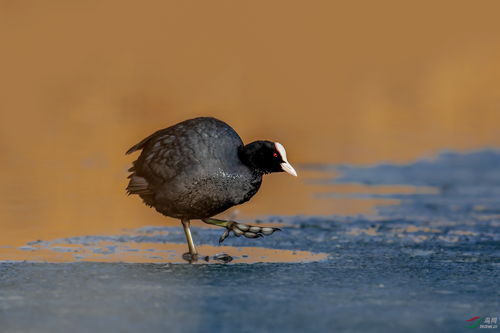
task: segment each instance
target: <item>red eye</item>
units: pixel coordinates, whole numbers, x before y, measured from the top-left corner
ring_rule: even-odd
[[[278,156],[278,154],[276,153],[277,152],[273,153],[273,155],[276,159]]]

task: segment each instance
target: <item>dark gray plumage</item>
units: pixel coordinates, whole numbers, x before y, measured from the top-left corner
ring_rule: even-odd
[[[181,219],[185,228],[188,243],[192,243],[189,227],[189,219],[201,219],[208,223],[225,227],[239,236],[241,228],[246,229],[245,225],[236,223],[208,218],[220,213],[231,207],[248,201],[260,188],[263,174],[284,171],[296,175],[295,171],[286,159],[286,152],[281,144],[268,141],[256,141],[245,146],[236,132],[226,123],[211,117],[202,117],[184,121],[170,127],[157,131],[129,149],[127,154],[142,150],[140,155],[133,165],[127,190],[129,194],[138,194],[147,205],[151,206],[164,215]],[[252,236],[260,236],[270,234],[259,231]],[[190,245],[190,252],[195,254],[194,245]],[[249,239],[253,237],[245,234]]]
[[[214,118],[197,118],[188,120],[168,128],[158,131],[131,148],[127,154],[142,148],[142,153],[134,164],[128,190],[130,194],[139,194],[147,205],[152,206],[162,214],[177,218],[199,219],[213,216],[233,206],[249,200],[258,190],[262,181],[262,174],[251,169],[240,161],[238,151],[244,144],[238,135],[230,126]]]

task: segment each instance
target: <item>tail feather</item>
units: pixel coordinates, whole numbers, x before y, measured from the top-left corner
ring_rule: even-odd
[[[129,183],[126,189],[128,195],[135,194],[139,195],[143,200],[146,205],[152,206],[154,199],[154,195],[153,191],[149,188],[149,184],[145,178],[136,175],[136,174],[132,173],[129,177],[130,179]]]
[[[134,174],[129,175],[130,180],[129,183],[126,189],[129,194],[150,194],[152,193],[150,189],[149,190],[149,185],[145,178],[138,176]]]

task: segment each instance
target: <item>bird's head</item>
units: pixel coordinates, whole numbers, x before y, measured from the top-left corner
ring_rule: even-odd
[[[240,149],[239,156],[243,163],[257,171],[262,173],[285,172],[297,177],[297,173],[290,163],[288,162],[285,149],[280,143],[268,141],[256,141],[246,145]]]

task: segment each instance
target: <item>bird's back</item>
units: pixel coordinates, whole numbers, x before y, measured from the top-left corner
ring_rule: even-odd
[[[140,195],[146,203],[166,215],[176,217],[200,218],[212,216],[236,204],[246,201],[257,191],[261,181],[261,177],[256,175],[239,160],[238,150],[243,144],[237,133],[227,124],[214,118],[204,117],[184,121],[168,128],[155,132],[128,150],[127,154],[143,149],[131,170],[130,181],[127,189],[129,193]]]

